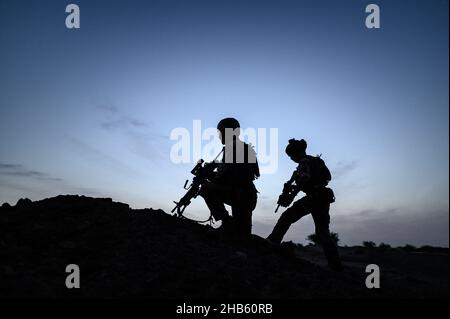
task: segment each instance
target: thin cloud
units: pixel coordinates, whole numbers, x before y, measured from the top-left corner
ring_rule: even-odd
[[[18,177],[31,178],[44,181],[61,181],[63,179],[50,176],[47,174],[39,171],[33,170],[28,169],[22,165],[18,164],[10,164],[0,163],[0,175]]]
[[[370,240],[378,243],[383,242],[395,245],[413,244],[418,245],[428,244],[448,247],[448,232],[449,213],[448,209],[434,210],[423,212],[417,212],[403,208],[391,208],[383,210],[365,210],[355,214],[347,215],[336,215],[332,216],[332,224],[334,229],[340,233],[343,242],[354,244],[359,244],[364,240]]]
[[[156,132],[150,123],[130,116],[119,111],[117,107],[111,104],[97,106],[98,110],[102,111],[105,119],[100,123],[100,127],[105,130],[110,132],[114,132],[125,135],[128,140],[130,151],[141,157],[151,161],[160,160],[165,157],[161,149],[161,142],[168,142],[168,136],[162,135]]]
[[[356,169],[358,165],[358,162],[354,160],[355,161],[342,161],[338,162],[336,167],[332,170],[332,174],[334,179],[342,178],[344,176],[348,174]]]
[[[31,187],[19,184],[19,183],[12,182],[9,180],[4,179],[0,179],[0,188],[3,188],[9,190],[15,190],[20,192],[23,193],[33,194],[36,193],[36,188]]]
[[[21,180],[16,178],[12,180],[10,177],[6,177],[2,178],[0,175],[0,189],[2,194],[11,192],[15,193],[17,197],[12,202],[10,197],[7,202],[11,203],[17,201],[19,198],[26,197],[33,199],[42,199],[40,198],[55,196],[61,194],[74,194],[98,197],[105,197],[101,191],[93,188],[72,185],[71,183],[61,179],[51,179],[49,178],[44,180],[38,179],[40,181],[56,181],[57,183],[46,184],[44,183],[33,183],[34,180],[24,179]]]
[[[96,108],[100,110],[111,114],[118,113],[118,109],[114,105],[108,104],[100,104],[102,105],[98,105]]]
[[[24,166],[21,165],[13,164],[4,164],[0,163],[0,169],[18,169]]]
[[[126,130],[141,129],[145,129],[150,127],[149,123],[132,117],[128,115],[121,113],[115,105],[111,104],[102,104],[96,107],[96,108],[102,112],[105,118],[100,125],[103,129],[108,130]]]
[[[129,122],[132,126],[137,127],[147,127],[148,125],[148,124],[142,121],[134,119],[129,119]]]
[[[410,244],[418,246],[427,245],[448,247],[449,243],[449,231],[448,227],[449,219],[449,213],[448,208],[437,209],[421,212],[408,210],[407,208],[394,207],[383,210],[373,209],[363,210],[357,213],[346,215],[336,214],[331,210],[331,223],[330,227],[331,231],[338,233],[341,240],[341,245],[361,245],[363,241],[373,241],[378,244],[382,242],[390,244],[394,246],[402,246],[406,244]],[[307,215],[298,222],[293,224],[286,235],[285,240],[292,240],[295,242],[304,243],[307,235],[314,232],[314,225],[311,216]],[[267,236],[272,230],[280,216],[275,214],[267,217],[259,216],[255,216],[253,220],[253,228],[254,232],[262,236]]]
[[[107,120],[103,122],[100,124],[103,129],[111,131],[114,130],[123,130],[144,129],[149,127],[149,124],[145,122],[125,116],[121,116],[120,118],[111,120]]]
[[[133,169],[119,160],[112,157],[104,153],[92,146],[75,138],[69,136],[65,136],[68,142],[67,145],[74,151],[84,157],[90,160],[94,163],[101,163],[102,166],[106,166],[115,171],[120,172],[127,176],[141,177],[141,174],[139,174]]]
[[[18,191],[24,196],[31,196],[37,198],[50,195],[48,194],[73,193],[94,196],[100,196],[103,194],[98,190],[93,188],[74,185],[65,179],[54,177],[46,173],[39,171],[27,169],[24,165],[18,164],[0,163],[0,188]]]

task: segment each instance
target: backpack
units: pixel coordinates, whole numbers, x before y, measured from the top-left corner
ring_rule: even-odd
[[[245,182],[252,181],[260,177],[260,173],[256,153],[253,146],[250,144],[244,143],[242,142],[243,149],[242,150],[244,153],[240,160],[236,154],[236,147],[233,145],[232,153],[233,157],[232,159],[226,157],[228,153],[224,145],[224,154],[222,160],[223,164],[227,160],[233,163],[232,168],[233,174],[232,179]]]
[[[311,180],[315,187],[316,186],[323,186],[323,187],[327,186],[330,181],[331,181],[332,177],[330,172],[324,161],[319,157],[321,156],[309,156],[308,154],[308,159],[310,163],[311,176]]]
[[[249,171],[251,180],[254,180],[260,177],[259,165],[257,160],[256,153],[253,146],[250,144],[245,144],[245,161]]]

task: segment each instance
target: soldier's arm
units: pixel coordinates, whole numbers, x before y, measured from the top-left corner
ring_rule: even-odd
[[[213,179],[212,178],[212,182],[217,183],[222,183],[227,181],[232,172],[231,171],[230,164],[223,163],[219,163],[217,169],[217,171]]]
[[[299,163],[299,167],[297,169],[297,174],[296,183],[301,189],[301,187],[309,182],[311,178],[311,170],[309,162],[305,160],[304,160]]]

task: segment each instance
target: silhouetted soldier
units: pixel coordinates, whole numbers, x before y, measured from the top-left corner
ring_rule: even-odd
[[[314,157],[306,154],[307,144],[305,140],[299,140],[291,139],[286,149],[287,155],[295,162],[299,164],[290,181],[288,182],[279,198],[278,203],[280,206],[287,207],[291,204],[298,192],[303,191],[306,195],[295,203],[282,214],[271,234],[269,235],[268,240],[274,243],[280,243],[291,225],[296,222],[302,217],[311,214],[315,224],[316,234],[323,248],[330,267],[336,270],[342,270],[342,265],[338,253],[336,244],[331,237],[329,229],[330,217],[329,213],[330,203],[334,202],[334,194],[332,190],[326,187],[331,179],[331,175],[323,160],[319,157]],[[291,187],[290,182],[295,184]]]
[[[239,139],[240,129],[240,124],[235,118],[225,118],[218,123],[217,127],[223,146],[224,153],[222,159],[218,166],[216,176],[208,183],[203,185],[199,194],[203,197],[215,220],[221,220],[223,229],[232,231],[236,234],[246,236],[251,234],[252,222],[252,212],[255,208],[257,200],[257,191],[253,183],[254,180],[259,177],[259,169],[255,152],[253,148]],[[231,205],[232,211],[232,218],[229,214],[224,205],[225,204]]]

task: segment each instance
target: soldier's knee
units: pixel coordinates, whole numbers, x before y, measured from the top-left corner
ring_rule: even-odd
[[[284,211],[280,217],[279,222],[287,224],[292,224],[295,220],[295,213],[293,209],[287,209],[285,212]]]
[[[207,198],[212,197],[210,196],[214,194],[214,185],[211,183],[207,183],[203,185],[202,186],[200,190],[199,195],[204,198]]]
[[[330,233],[325,231],[316,231],[316,234],[319,240],[322,245],[327,246],[334,245],[334,242],[332,238],[331,237]]]

